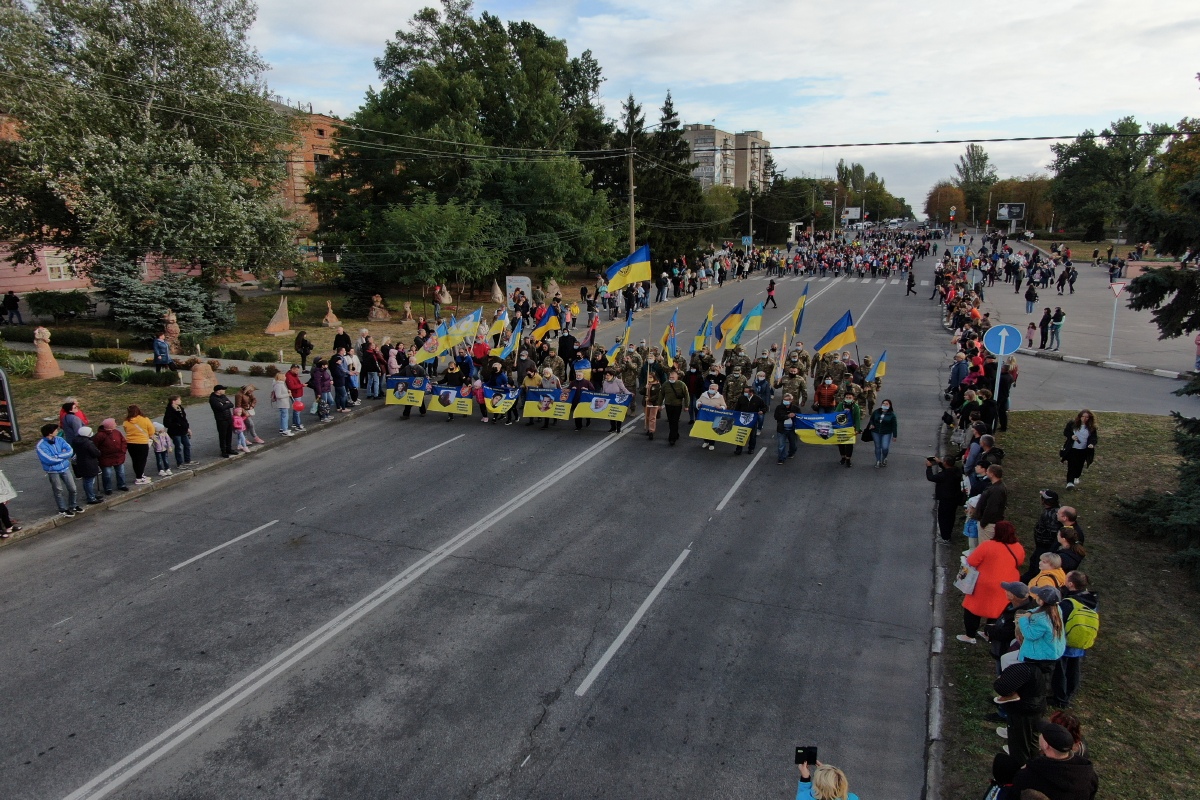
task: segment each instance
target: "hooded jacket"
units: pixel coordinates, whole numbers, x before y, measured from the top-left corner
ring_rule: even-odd
[[[1030,760],[1023,769],[1018,772],[1011,786],[1018,797],[1026,789],[1039,791],[1055,800],[1094,800],[1098,791],[1098,777],[1091,762],[1083,756],[1075,755],[1065,760],[1052,759],[1044,756],[1038,756]]]
[[[38,457],[44,471],[48,473],[66,473],[70,468],[74,452],[72,448],[63,437],[59,436],[52,441],[44,437],[40,439],[36,447]]]

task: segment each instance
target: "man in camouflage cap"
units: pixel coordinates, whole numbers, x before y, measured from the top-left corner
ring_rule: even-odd
[[[789,395],[794,399],[799,398],[799,405],[802,407],[808,404],[808,394],[806,378],[790,360],[785,372],[779,381],[775,383],[775,387],[782,389],[784,394]]]

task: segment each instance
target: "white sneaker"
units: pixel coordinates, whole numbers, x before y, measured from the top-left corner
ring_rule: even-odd
[[[281,435],[290,437],[294,435],[290,430],[285,430],[287,431],[280,431]]]
[[[1008,729],[1006,726],[1002,726],[995,729],[998,736],[1001,738],[1008,739]]]
[[[165,471],[160,469],[158,472],[159,477],[163,477],[165,475]]]
[[[164,471],[164,475],[167,476],[172,476],[173,474],[172,470],[168,469]]]
[[[1076,485],[1072,482],[1068,482],[1067,484],[1066,482],[1066,488],[1069,489],[1074,489]]]

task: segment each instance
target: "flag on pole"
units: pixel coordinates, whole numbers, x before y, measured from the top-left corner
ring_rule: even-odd
[[[631,254],[615,263],[606,270],[605,277],[609,291],[616,292],[625,286],[651,280],[650,251],[648,245],[643,245]]]
[[[867,382],[872,382],[878,378],[883,378],[886,374],[886,368],[887,350],[885,350],[876,363],[872,367],[866,379]]]
[[[469,339],[473,342],[482,318],[482,307],[460,319],[453,319],[448,331],[446,345],[447,349],[451,349],[465,340]]]
[[[740,344],[741,337],[746,330],[760,330],[764,304],[760,303],[742,318],[736,330],[732,335],[728,337],[727,346]]]
[[[561,325],[558,314],[548,307],[540,322],[539,321],[533,329],[532,334],[536,340],[540,341],[545,337],[548,332],[553,331],[561,330]]]
[[[711,304],[710,309],[705,319],[693,339],[689,355],[699,352],[707,345],[709,337],[711,337],[713,332],[714,308]]]
[[[595,343],[595,335],[597,331],[600,317],[596,314],[593,318],[583,339],[578,342],[577,349],[581,351],[588,351]]]
[[[427,338],[421,348],[417,351],[416,356],[417,363],[424,363],[428,361],[437,359],[448,354],[449,348],[446,344],[448,337],[448,329],[444,321],[437,326],[435,333]]]
[[[807,282],[802,293],[793,312],[793,316],[792,335],[795,336],[799,335],[802,324],[804,311],[807,301],[810,284]]]
[[[857,340],[851,312],[847,311],[829,330],[815,346],[816,355],[824,355],[839,349]]]
[[[778,382],[781,380],[784,373],[784,366],[787,356],[788,332],[785,330],[781,344],[777,361],[773,375],[773,381]]]
[[[677,309],[675,309],[670,322],[663,334],[660,340],[660,351],[665,358],[669,358],[673,361],[676,354],[676,335]]]
[[[715,327],[714,331],[718,344],[724,346],[726,337],[737,329],[741,322],[743,314],[743,301],[739,300],[738,304],[728,313],[723,318]]]
[[[489,330],[489,335],[502,334],[504,330],[508,327],[508,313],[506,309],[501,309],[495,320],[493,321]]]
[[[523,325],[523,319],[518,321],[507,344],[493,348],[488,352],[492,356],[497,356],[503,359],[507,358],[519,344],[521,337]]]
[[[610,364],[615,363],[614,359],[618,354],[627,350],[629,342],[631,322],[627,321],[621,341],[619,341],[610,348],[607,353],[607,358]]]

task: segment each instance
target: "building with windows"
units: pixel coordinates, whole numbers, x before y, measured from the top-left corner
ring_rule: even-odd
[[[766,173],[766,157],[770,144],[763,136],[762,131],[747,131],[735,134],[723,131],[710,124],[688,124],[683,126],[682,133],[683,139],[688,143],[693,161],[697,164],[692,173],[704,189],[718,184],[740,189],[749,189],[752,183],[761,189],[770,181]]]
[[[766,157],[771,144],[764,139],[762,131],[746,131],[736,134],[734,149],[734,184],[740,188],[748,189],[752,186],[764,191],[771,180],[766,170]]]

